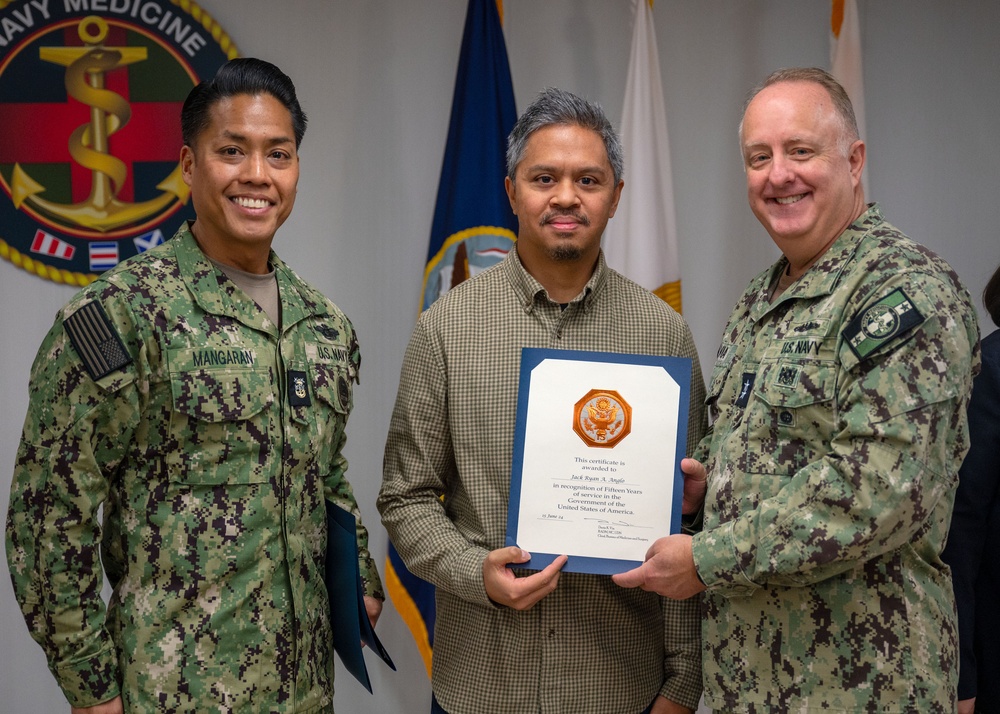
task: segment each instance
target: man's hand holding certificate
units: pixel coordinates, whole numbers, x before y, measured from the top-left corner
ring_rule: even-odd
[[[483,564],[484,584],[488,595],[493,602],[517,610],[528,610],[547,595],[554,591],[558,583],[560,572],[567,561],[566,555],[560,556],[547,565],[543,570],[525,577],[516,577],[507,565],[517,566],[530,560],[530,554],[514,545],[489,552]]]
[[[532,554],[525,568],[543,569],[563,553],[570,557],[563,570],[609,574],[624,572],[642,563],[651,545],[666,533],[679,533],[682,490],[680,466],[685,441],[691,366],[689,359],[535,349],[523,349],[507,540]]]

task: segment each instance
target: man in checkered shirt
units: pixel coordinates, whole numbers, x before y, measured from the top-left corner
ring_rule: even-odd
[[[680,602],[617,587],[608,576],[561,572],[565,555],[534,574],[515,567],[531,557],[516,547],[504,548],[521,348],[535,347],[690,357],[694,365],[687,435],[689,452],[705,431],[703,384],[689,327],[666,303],[607,267],[599,244],[605,225],[614,214],[623,187],[621,142],[599,107],[561,90],[546,90],[521,116],[508,139],[507,193],[520,225],[516,246],[501,263],[454,288],[420,317],[407,350],[385,452],[384,477],[378,505],[392,541],[409,569],[437,586],[432,711],[452,714],[692,712],[701,694],[698,598]]]

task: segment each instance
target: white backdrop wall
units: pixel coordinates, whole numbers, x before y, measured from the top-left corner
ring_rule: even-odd
[[[371,549],[380,559],[387,545],[374,505],[380,478],[382,451],[404,348],[415,317],[450,108],[466,0],[239,0],[202,0],[244,53],[274,61],[293,78],[309,117],[297,207],[274,244],[283,258],[343,307],[358,328],[363,352],[362,379],[349,429],[350,476],[372,534]],[[951,261],[977,299],[1000,256],[1000,203],[995,172],[1000,164],[1000,5],[988,0],[859,0],[864,52],[870,175],[867,197],[881,202],[889,220]],[[659,0],[654,11],[671,140],[685,308],[705,369],[709,368],[725,318],[748,279],[777,256],[775,247],[748,210],[735,133],[744,93],[775,67],[795,65],[828,66],[829,3],[824,0]],[[630,37],[630,0],[505,0],[505,31],[518,109],[545,86],[559,86],[601,102],[614,122],[620,117]],[[73,292],[0,262],[0,494],[7,494],[27,397],[26,381],[34,354],[57,309]],[[395,674],[371,660],[374,697],[339,669],[335,703],[339,712],[384,714],[427,711],[430,690],[415,647],[390,603],[378,626],[400,669]],[[0,585],[0,713],[68,712],[38,649],[25,630],[3,562]],[[981,310],[984,334],[994,329]]]

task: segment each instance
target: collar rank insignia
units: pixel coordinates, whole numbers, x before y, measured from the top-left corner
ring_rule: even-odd
[[[96,381],[129,364],[132,360],[101,304],[95,301],[84,305],[63,321],[63,326],[89,374]]]
[[[741,408],[745,408],[749,402],[755,380],[756,374],[749,372],[742,373],[740,391],[734,404]]]
[[[307,380],[307,374],[303,371],[289,370],[288,374],[289,396],[289,404],[292,406],[310,406],[311,402],[308,391]]]
[[[902,289],[896,289],[884,298],[866,308],[845,327],[844,335],[848,344],[859,360],[863,360],[885,343],[919,325],[923,322],[924,318],[910,299]]]

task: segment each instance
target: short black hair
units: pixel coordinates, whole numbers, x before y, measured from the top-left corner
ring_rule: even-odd
[[[307,118],[300,105],[291,79],[272,63],[255,58],[236,58],[222,65],[213,79],[201,82],[191,90],[184,103],[181,115],[182,138],[185,145],[193,147],[197,138],[210,122],[210,111],[213,105],[223,99],[238,95],[252,95],[269,94],[287,108],[291,115],[297,149],[305,133]]]

